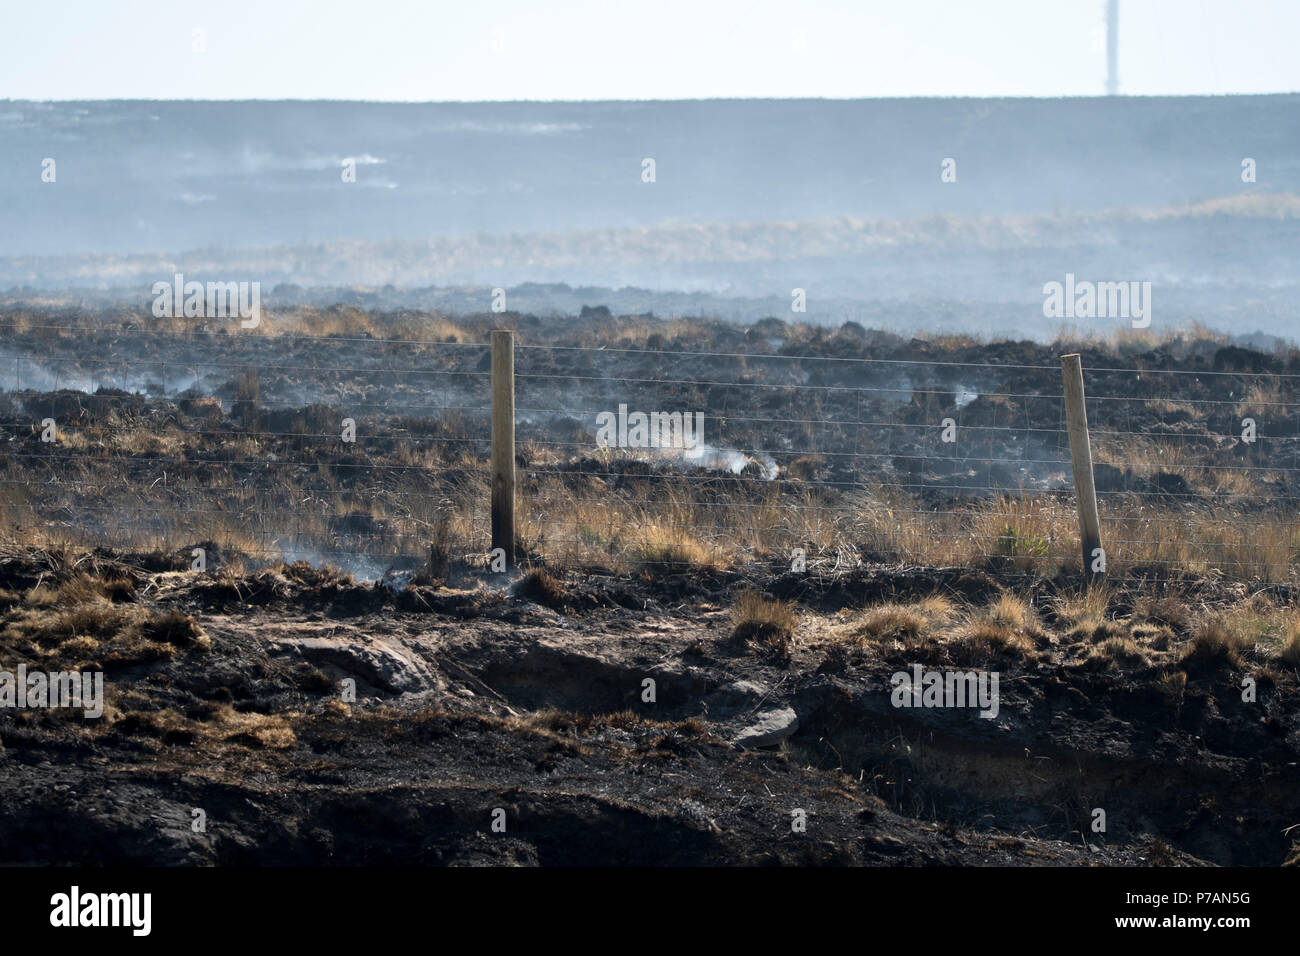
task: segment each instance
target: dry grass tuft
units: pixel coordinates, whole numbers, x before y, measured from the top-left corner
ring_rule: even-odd
[[[285,749],[296,744],[296,736],[288,719],[290,715],[274,715],[238,711],[225,702],[204,704],[202,711],[194,717],[188,717],[171,708],[125,712],[113,725],[114,732],[131,735],[153,737],[170,744],[192,745],[201,741],[217,742],[238,745],[253,749]]]
[[[1176,636],[1172,630],[1166,625],[1149,622],[1144,622],[1130,625],[1130,632],[1134,640],[1154,651],[1167,651],[1174,643]]]
[[[1219,615],[1201,624],[1194,632],[1183,653],[1183,661],[1193,663],[1209,668],[1222,667],[1239,667],[1242,662],[1242,655],[1254,645],[1238,628],[1237,624],[1230,617]]]
[[[784,663],[789,661],[794,631],[797,621],[793,606],[788,602],[768,599],[753,590],[746,590],[739,595],[730,613],[733,626],[732,639],[755,645],[764,650],[776,661]]]
[[[174,609],[157,614],[145,619],[138,624],[139,633],[143,639],[180,648],[199,648],[208,649],[212,642],[192,616]]]
[[[1170,673],[1165,673],[1155,682],[1155,686],[1170,706],[1179,706],[1182,702],[1188,680],[1188,676],[1183,670]]]
[[[654,567],[665,566],[672,570],[705,569],[716,569],[729,564],[717,549],[701,542],[689,528],[676,525],[652,522],[639,529],[639,535],[633,546],[633,553],[638,563],[644,567]]]
[[[1142,621],[1164,626],[1178,632],[1185,632],[1190,624],[1193,615],[1186,604],[1176,598],[1168,596],[1156,597],[1145,596],[1138,599],[1134,607],[1132,617],[1134,621]]]
[[[1149,663],[1147,655],[1139,643],[1129,636],[1111,636],[1089,650],[1088,660],[1105,665],[1114,665],[1124,667],[1140,667]]]
[[[571,595],[562,583],[544,568],[535,568],[528,571],[515,586],[515,594],[555,610],[564,610],[570,603]]]
[[[1057,620],[1069,626],[1094,626],[1099,623],[1107,621],[1113,598],[1112,588],[1107,583],[1057,595],[1051,603],[1052,612]]]
[[[135,604],[118,603],[136,598],[134,581],[116,574],[101,578],[80,572],[59,584],[41,584],[28,590],[19,603],[10,603],[0,619],[0,648],[43,666],[76,669],[118,668],[172,659],[179,649],[192,650],[210,647],[210,640],[190,615],[174,610],[157,611]]]
[[[1293,619],[1290,623],[1288,630],[1281,642],[1277,655],[1282,662],[1292,667],[1300,667],[1300,621]]]
[[[945,596],[931,596],[910,604],[890,602],[868,608],[846,626],[838,630],[837,637],[859,644],[893,641],[911,645],[930,632],[951,622],[957,614],[953,605]]]
[[[1005,624],[976,616],[967,622],[959,631],[955,640],[949,643],[948,647],[954,663],[963,666],[986,666],[1000,660],[1023,660],[1036,654],[1034,642],[1026,635]]]
[[[1109,640],[1129,638],[1131,634],[1127,626],[1121,622],[1094,618],[1085,618],[1067,630],[1065,634],[1066,643],[1099,645]]]
[[[1024,632],[1038,631],[1040,625],[1038,615],[1034,608],[1021,597],[1008,593],[1003,593],[985,609],[985,615],[990,622]]]

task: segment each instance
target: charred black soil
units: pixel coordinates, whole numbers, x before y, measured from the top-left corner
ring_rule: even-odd
[[[877,568],[832,579],[727,573],[710,580],[555,571],[546,594],[560,611],[535,602],[537,583],[498,575],[446,584],[364,585],[299,563],[240,576],[152,570],[141,556],[100,553],[9,552],[0,563],[0,655],[6,668],[103,670],[107,703],[99,720],[70,711],[8,709],[0,718],[0,839],[5,863],[266,864],[771,864],[1280,865],[1295,851],[1284,830],[1295,821],[1299,733],[1295,667],[1263,643],[1202,654],[1202,621],[1258,601],[1237,588],[1204,585],[1159,602],[1114,585],[1103,610],[1081,608],[1075,580],[1017,580],[1014,594],[991,575],[958,570]],[[963,708],[899,708],[892,703],[890,675],[913,666],[996,668],[1002,680],[996,718]],[[881,621],[881,612],[1006,616],[1011,601],[1027,614],[1010,642],[971,642],[969,632]],[[788,596],[794,621],[784,655],[772,655],[762,634],[740,639],[731,606],[746,593],[764,607]],[[1133,654],[1098,652],[1107,639],[1135,639]],[[1242,701],[1242,679],[1253,678],[1258,699]]]
[[[0,424],[0,669],[103,674],[104,712],[0,706],[0,863],[339,864],[1279,865],[1296,860],[1300,549],[1298,352],[1256,352],[1207,335],[1051,344],[902,338],[848,324],[832,331],[767,319],[752,326],[646,317],[442,316],[335,309],[271,315],[258,331],[178,328],[133,312],[107,314],[7,308]],[[488,554],[486,330],[500,324],[516,329],[520,569],[493,574]],[[1083,352],[1107,559],[1105,584],[1085,589],[1063,423],[1059,354]],[[624,405],[706,414],[709,455],[673,459],[597,447],[595,416]],[[937,707],[899,691],[900,677],[933,673],[996,683],[996,700]]]

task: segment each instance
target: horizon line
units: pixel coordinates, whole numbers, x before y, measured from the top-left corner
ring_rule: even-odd
[[[1300,95],[1300,90],[1260,92],[1153,93],[1017,95],[936,95],[930,94],[879,96],[712,96],[670,98],[496,99],[472,100],[447,100],[281,97],[230,98],[204,97],[172,98],[116,97],[46,98],[2,97],[0,102],[44,104],[81,103],[314,103],[376,105],[562,105],[636,103],[640,104],[734,102],[859,102],[965,100],[989,101],[996,100],[1032,101],[1065,100],[1106,100],[1207,99],[1284,97]]]

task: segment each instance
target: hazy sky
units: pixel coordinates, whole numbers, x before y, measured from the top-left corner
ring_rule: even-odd
[[[718,97],[1035,96],[1098,95],[1105,89],[1104,0],[857,0],[591,0],[587,2],[328,0],[109,0],[0,0],[0,98],[62,99],[115,98],[450,100],[555,99],[664,99]],[[1295,0],[1120,0],[1120,91],[1137,95],[1300,91],[1300,3]]]

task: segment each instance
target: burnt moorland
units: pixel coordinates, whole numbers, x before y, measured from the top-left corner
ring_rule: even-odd
[[[1064,334],[1050,345],[814,328],[770,319],[753,326],[586,311],[582,317],[466,316],[299,309],[269,316],[261,329],[181,328],[140,314],[9,308],[0,318],[0,669],[103,672],[104,715],[44,708],[0,710],[0,840],[8,863],[834,864],[1279,865],[1295,858],[1300,618],[1296,609],[1296,351],[1246,349],[1204,332],[1106,341]],[[520,567],[495,574],[487,559],[488,329],[515,328]],[[1059,356],[1082,353],[1109,566],[1103,583],[1084,586],[1061,407]],[[622,405],[705,413],[705,448],[698,456],[598,447],[594,416]],[[999,675],[999,709],[896,707],[890,678],[915,666]]]

